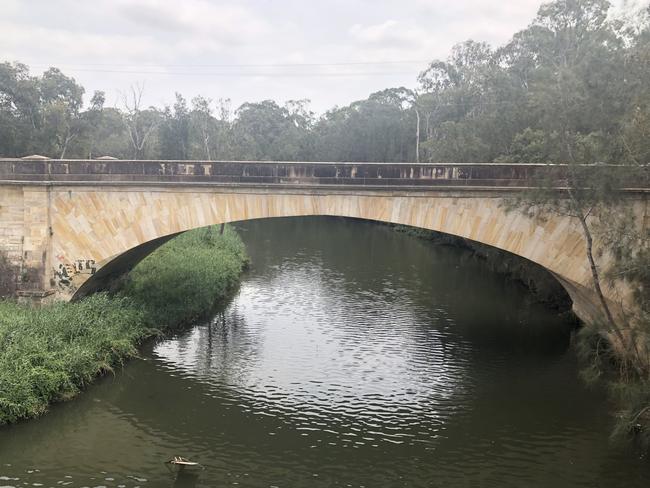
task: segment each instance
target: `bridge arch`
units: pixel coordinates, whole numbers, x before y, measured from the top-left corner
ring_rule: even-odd
[[[263,189],[167,189],[104,187],[99,191],[94,188],[57,189],[50,197],[52,206],[52,246],[55,259],[53,271],[57,293],[65,299],[81,296],[105,285],[169,239],[185,231],[209,225],[262,218],[302,216],[327,216],[350,217],[419,227],[465,238],[519,255],[546,268],[559,280],[572,298],[576,312],[586,320],[599,316],[600,309],[589,291],[590,276],[580,229],[566,217],[537,222],[518,211],[505,211],[504,196],[491,192],[403,192],[399,194],[384,191],[342,192]]]

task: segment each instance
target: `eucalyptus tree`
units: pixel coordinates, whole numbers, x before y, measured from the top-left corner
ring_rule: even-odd
[[[158,150],[161,158],[165,159],[184,160],[189,159],[190,155],[191,119],[189,109],[186,101],[180,93],[176,93],[173,107],[166,106],[161,114],[161,122],[158,128],[159,142],[159,146]]]
[[[282,107],[270,99],[255,103],[245,103],[237,109],[233,126],[233,135],[236,141],[236,155],[239,159],[266,160],[297,160],[306,158],[309,145],[308,141],[312,115],[306,108],[306,101],[293,101]]]
[[[622,119],[621,140],[623,156],[627,162],[637,165],[649,164],[650,160],[650,85],[648,81],[650,77],[650,4],[642,14],[638,28],[634,30],[630,40],[630,46],[626,53],[625,61],[626,87],[630,95],[630,103],[626,105],[626,111]]]
[[[73,158],[90,158],[95,157],[95,146],[98,142],[100,138],[99,132],[101,127],[104,123],[104,114],[105,94],[101,91],[95,91],[86,110],[80,111],[78,115],[75,119],[73,129],[69,135],[68,145],[62,153],[61,157],[67,156]]]
[[[127,159],[133,157],[133,145],[128,131],[127,126],[124,122],[124,115],[119,109],[112,107],[102,107],[100,122],[95,126],[92,132],[92,139],[90,148],[86,156],[91,157],[109,156],[123,159]]]
[[[215,152],[217,158],[224,159],[233,159],[238,157],[236,151],[238,143],[234,138],[233,129],[234,123],[233,118],[232,103],[230,98],[218,98],[216,105],[216,129]]]
[[[427,159],[431,161],[452,161],[473,162],[490,160],[494,151],[490,139],[485,136],[483,128],[492,126],[480,123],[491,106],[485,104],[491,72],[494,68],[494,56],[491,48],[485,43],[468,41],[454,46],[451,56],[445,61],[435,60],[418,77],[421,93],[420,100],[427,113],[427,138],[423,145]]]
[[[142,109],[142,98],[144,91],[144,85],[134,85],[130,87],[129,94],[122,94],[122,112],[124,124],[131,143],[132,155],[133,159],[143,159],[147,151],[147,145],[154,138],[154,134],[161,122],[161,118],[156,108]]]
[[[77,84],[74,79],[64,75],[58,68],[50,68],[42,76],[39,81],[39,87],[41,103],[41,128],[39,135],[41,142],[41,147],[48,148],[45,152],[60,158],[64,158],[70,143],[73,139],[80,135],[84,128],[84,122],[81,116],[84,88]]]
[[[215,121],[211,105],[213,100],[201,96],[197,96],[192,99],[192,109],[190,115],[192,133],[198,142],[195,146],[199,147],[195,154],[201,155],[195,159],[201,159],[212,160],[212,152],[211,148],[216,130]]]
[[[30,76],[28,67],[20,63],[5,63],[0,64],[0,154],[7,156],[21,156],[34,151],[37,146],[36,133],[40,128],[40,118],[39,113],[40,98],[37,78]]]
[[[343,160],[354,161],[413,161],[417,159],[415,153],[417,144],[414,135],[417,126],[415,110],[413,108],[414,96],[411,90],[402,87],[386,89],[372,94],[367,99],[354,102],[348,106],[333,109],[324,114],[314,127],[316,141],[315,150],[317,159],[339,161]]]

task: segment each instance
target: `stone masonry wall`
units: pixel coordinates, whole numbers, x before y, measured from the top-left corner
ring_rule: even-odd
[[[2,265],[0,272],[3,276],[0,280],[4,289],[0,290],[0,295],[8,294],[15,286],[20,276],[20,270],[22,262],[22,254],[24,234],[24,208],[23,189],[19,187],[6,187],[0,187],[0,261]]]
[[[49,188],[44,186],[0,186],[0,254],[4,257],[4,274],[11,274],[17,288],[25,294],[47,294],[49,288],[48,269],[49,271],[50,221]]]

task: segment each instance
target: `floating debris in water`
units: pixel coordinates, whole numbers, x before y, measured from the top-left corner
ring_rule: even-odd
[[[180,468],[187,467],[203,467],[197,462],[195,462],[183,457],[179,456],[175,456],[166,462],[166,464],[174,465]]]

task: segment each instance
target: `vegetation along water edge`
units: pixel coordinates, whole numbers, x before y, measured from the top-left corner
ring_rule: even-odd
[[[0,425],[43,415],[52,403],[72,398],[97,377],[110,371],[138,353],[138,345],[147,338],[182,326],[207,314],[235,288],[248,260],[243,242],[232,228],[213,226],[186,232],[166,243],[138,264],[124,280],[118,290],[112,293],[99,293],[74,303],[55,303],[39,307],[21,304],[9,299],[0,300]]]

